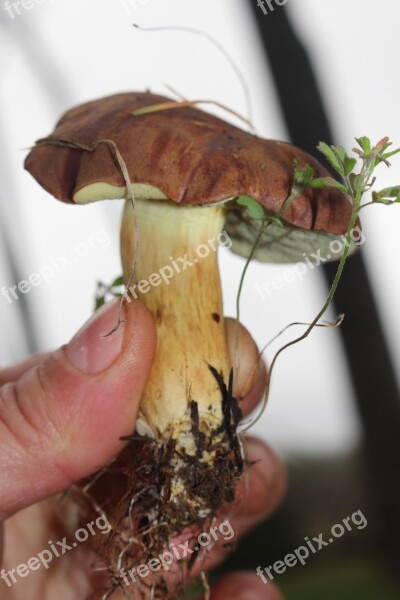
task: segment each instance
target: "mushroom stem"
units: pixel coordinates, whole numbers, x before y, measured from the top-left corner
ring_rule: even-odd
[[[141,401],[137,426],[138,434],[151,436],[163,444],[172,438],[176,443],[176,449],[192,456],[198,454],[197,430],[210,439],[223,422],[221,391],[217,380],[208,365],[212,365],[227,383],[230,365],[225,332],[217,251],[225,219],[225,209],[222,204],[204,207],[178,205],[169,201],[137,201],[134,212],[130,202],[126,201],[121,230],[121,249],[125,283],[129,280],[135,248],[135,214],[138,220],[140,235],[139,253],[135,271],[135,284],[130,286],[130,293],[145,303],[155,316],[157,328],[157,351],[152,371]],[[211,456],[206,452],[202,458],[207,461]],[[194,413],[198,421],[198,426],[193,423]],[[198,408],[193,411],[193,400]]]
[[[140,241],[135,271],[135,285],[130,285],[129,293],[143,301],[155,316],[157,328],[157,351],[151,374],[141,400],[136,428],[143,441],[143,455],[148,457],[149,442],[151,457],[146,463],[153,465],[146,481],[156,490],[158,501],[152,501],[143,508],[149,522],[158,523],[162,531],[181,531],[184,526],[201,525],[225,503],[234,499],[237,478],[241,476],[243,464],[236,428],[241,413],[228,385],[230,361],[226,338],[218,264],[217,249],[225,219],[225,208],[221,205],[209,207],[183,206],[167,201],[137,201],[134,211],[130,202],[126,202],[121,229],[121,248],[125,282],[129,280],[135,249],[135,217],[138,221]]]

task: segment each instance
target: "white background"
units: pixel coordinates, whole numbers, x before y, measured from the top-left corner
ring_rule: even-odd
[[[3,215],[25,278],[64,253],[74,255],[77,245],[104,228],[112,242],[106,249],[100,245],[53,277],[50,283],[35,288],[25,297],[35,315],[42,350],[49,350],[67,342],[91,313],[96,280],[110,281],[120,273],[118,239],[121,204],[113,201],[84,207],[62,205],[51,197],[22,169],[25,149],[50,132],[63,111],[75,104],[121,91],[150,89],[168,95],[167,83],[186,97],[215,99],[243,113],[247,112],[242,89],[229,64],[206,39],[186,33],[171,32],[145,33],[132,29],[133,21],[143,26],[177,25],[200,28],[219,40],[244,74],[250,89],[256,126],[259,134],[270,138],[287,139],[277,99],[247,3],[239,0],[137,0],[125,7],[117,0],[44,0],[11,19],[0,0],[1,21],[0,38],[0,138]],[[355,136],[368,135],[376,141],[387,134],[400,145],[398,41],[399,3],[393,0],[288,0],[287,7],[312,57],[337,141],[351,149]],[[282,356],[274,376],[269,407],[254,429],[283,453],[327,453],[350,450],[359,440],[359,430],[339,337],[335,331],[321,330]],[[253,264],[249,271],[242,303],[242,320],[261,346],[291,321],[310,321],[324,302],[325,287],[317,270],[307,273],[303,282],[291,283],[264,301],[254,289],[255,282],[266,282],[281,272],[281,267]],[[400,283],[398,263],[399,251],[400,207],[373,207],[364,214],[365,254],[396,365],[400,361]],[[26,356],[20,341],[17,300],[10,304],[0,296],[0,363],[2,367]],[[234,300],[243,260],[224,251],[220,262],[227,315],[234,315]],[[399,159],[390,172],[381,166],[379,184],[383,187],[400,181]],[[0,286],[13,286],[4,256],[0,258]],[[262,18],[274,19],[273,12]]]

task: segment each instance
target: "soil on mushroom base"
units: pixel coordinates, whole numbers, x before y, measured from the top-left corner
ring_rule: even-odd
[[[176,442],[172,439],[161,445],[151,438],[134,435],[128,437],[129,442],[117,459],[95,482],[90,490],[90,494],[107,516],[112,528],[107,537],[94,539],[96,553],[107,566],[110,577],[110,592],[124,586],[121,573],[157,557],[168,549],[173,539],[182,535],[190,535],[190,545],[193,550],[198,534],[210,529],[218,513],[223,506],[234,502],[237,484],[243,473],[244,467],[241,444],[237,434],[237,426],[241,417],[241,411],[232,393],[232,373],[227,387],[222,377],[213,367],[209,367],[221,388],[223,419],[220,427],[207,437],[202,431],[197,402],[191,400],[189,406],[192,423],[191,432],[196,443],[197,452],[194,456],[182,453],[176,449]],[[177,562],[174,566],[174,584],[171,590],[171,578],[166,574],[157,573],[157,580],[152,582],[154,598],[176,598],[183,581],[199,554],[194,551],[189,560]],[[203,460],[205,453],[213,456],[212,462]],[[173,493],[178,481],[181,490],[179,494]],[[147,589],[147,581],[140,584]]]

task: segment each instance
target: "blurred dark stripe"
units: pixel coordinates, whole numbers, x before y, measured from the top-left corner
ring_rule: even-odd
[[[23,340],[21,340],[21,350],[26,350],[29,354],[33,354],[39,352],[39,345],[34,325],[34,321],[32,312],[26,296],[20,294],[18,302],[13,303],[17,310],[20,318],[21,324],[20,331],[23,331]],[[9,234],[4,227],[2,218],[0,221],[0,238],[3,248],[2,248],[9,270],[12,281],[16,283],[24,279],[19,266],[13,252]],[[3,209],[3,202],[0,205],[0,214]]]
[[[27,64],[45,91],[49,106],[53,107],[57,114],[67,106],[69,107],[72,103],[72,94],[69,86],[65,79],[62,69],[55,59],[55,55],[47,45],[46,39],[30,26],[28,20],[23,18],[17,18],[13,20],[8,16],[5,11],[0,10],[0,27],[11,36],[14,44],[8,44],[7,49],[8,56],[11,52],[18,51],[22,53]],[[27,96],[27,101],[31,99]]]
[[[44,88],[49,106],[52,106],[56,114],[60,113],[64,106],[72,104],[72,95],[59,66],[55,61],[53,53],[46,46],[46,41],[29,24],[25,18],[11,20],[4,11],[0,11],[0,26],[4,33],[8,33],[13,43],[8,43],[7,37],[2,39],[4,57],[7,46],[7,60],[12,52],[21,52],[26,62],[40,85]],[[18,212],[20,205],[11,180],[7,163],[7,145],[12,144],[12,140],[6,140],[4,135],[0,135],[0,155],[2,159],[0,166],[0,173],[2,184],[2,197],[0,197],[0,228],[1,238],[12,281],[16,283],[23,279],[19,258],[20,254],[16,250],[16,244],[21,237],[17,229],[10,232],[5,224],[13,221],[7,218],[5,211],[9,211],[9,203],[2,201],[6,198],[13,198],[13,209],[16,213],[14,221],[18,222]],[[38,337],[31,307],[26,296],[21,294],[18,301],[14,304],[17,308],[21,323],[20,329],[25,339],[21,344],[30,354],[39,351]],[[35,140],[27,140],[27,144],[33,144]],[[22,170],[23,157],[21,153],[21,172]],[[27,242],[28,249],[30,241],[28,237]]]
[[[346,355],[349,372],[354,386],[358,411],[364,428],[366,455],[380,514],[382,527],[381,546],[387,562],[394,564],[398,551],[397,540],[400,522],[400,404],[399,391],[392,360],[383,332],[371,284],[362,253],[347,262],[341,283],[337,291],[334,303],[337,312],[344,312],[347,318],[339,329]],[[293,143],[320,159],[316,146],[320,140],[334,144],[332,133],[313,69],[306,51],[293,29],[285,7],[277,7],[272,14],[264,15],[254,0],[248,0],[256,21],[276,86],[290,138]],[[322,270],[329,286],[336,271],[336,264],[328,264]]]

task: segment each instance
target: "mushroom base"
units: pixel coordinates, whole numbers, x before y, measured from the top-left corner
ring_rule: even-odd
[[[107,515],[112,528],[107,537],[99,536],[94,539],[96,553],[108,567],[109,589],[99,597],[108,599],[113,591],[122,588],[127,597],[156,598],[171,600],[177,598],[195,561],[201,559],[209,548],[196,546],[198,534],[210,530],[222,506],[235,502],[237,483],[243,472],[242,446],[236,432],[240,410],[235,399],[226,392],[223,398],[224,424],[208,438],[204,437],[201,443],[206,455],[213,458],[206,462],[199,456],[188,455],[177,449],[174,439],[162,445],[148,437],[133,436],[117,460],[101,477],[97,477],[90,491],[90,495]],[[136,575],[134,582],[128,573],[136,573],[138,566],[160,558],[165,552],[170,562],[165,569],[161,567],[157,573],[150,572],[146,579]],[[179,545],[183,540],[189,550],[177,555]],[[198,428],[198,422],[194,419],[193,426]],[[138,587],[141,595],[136,596]],[[104,503],[100,497],[104,493]]]

